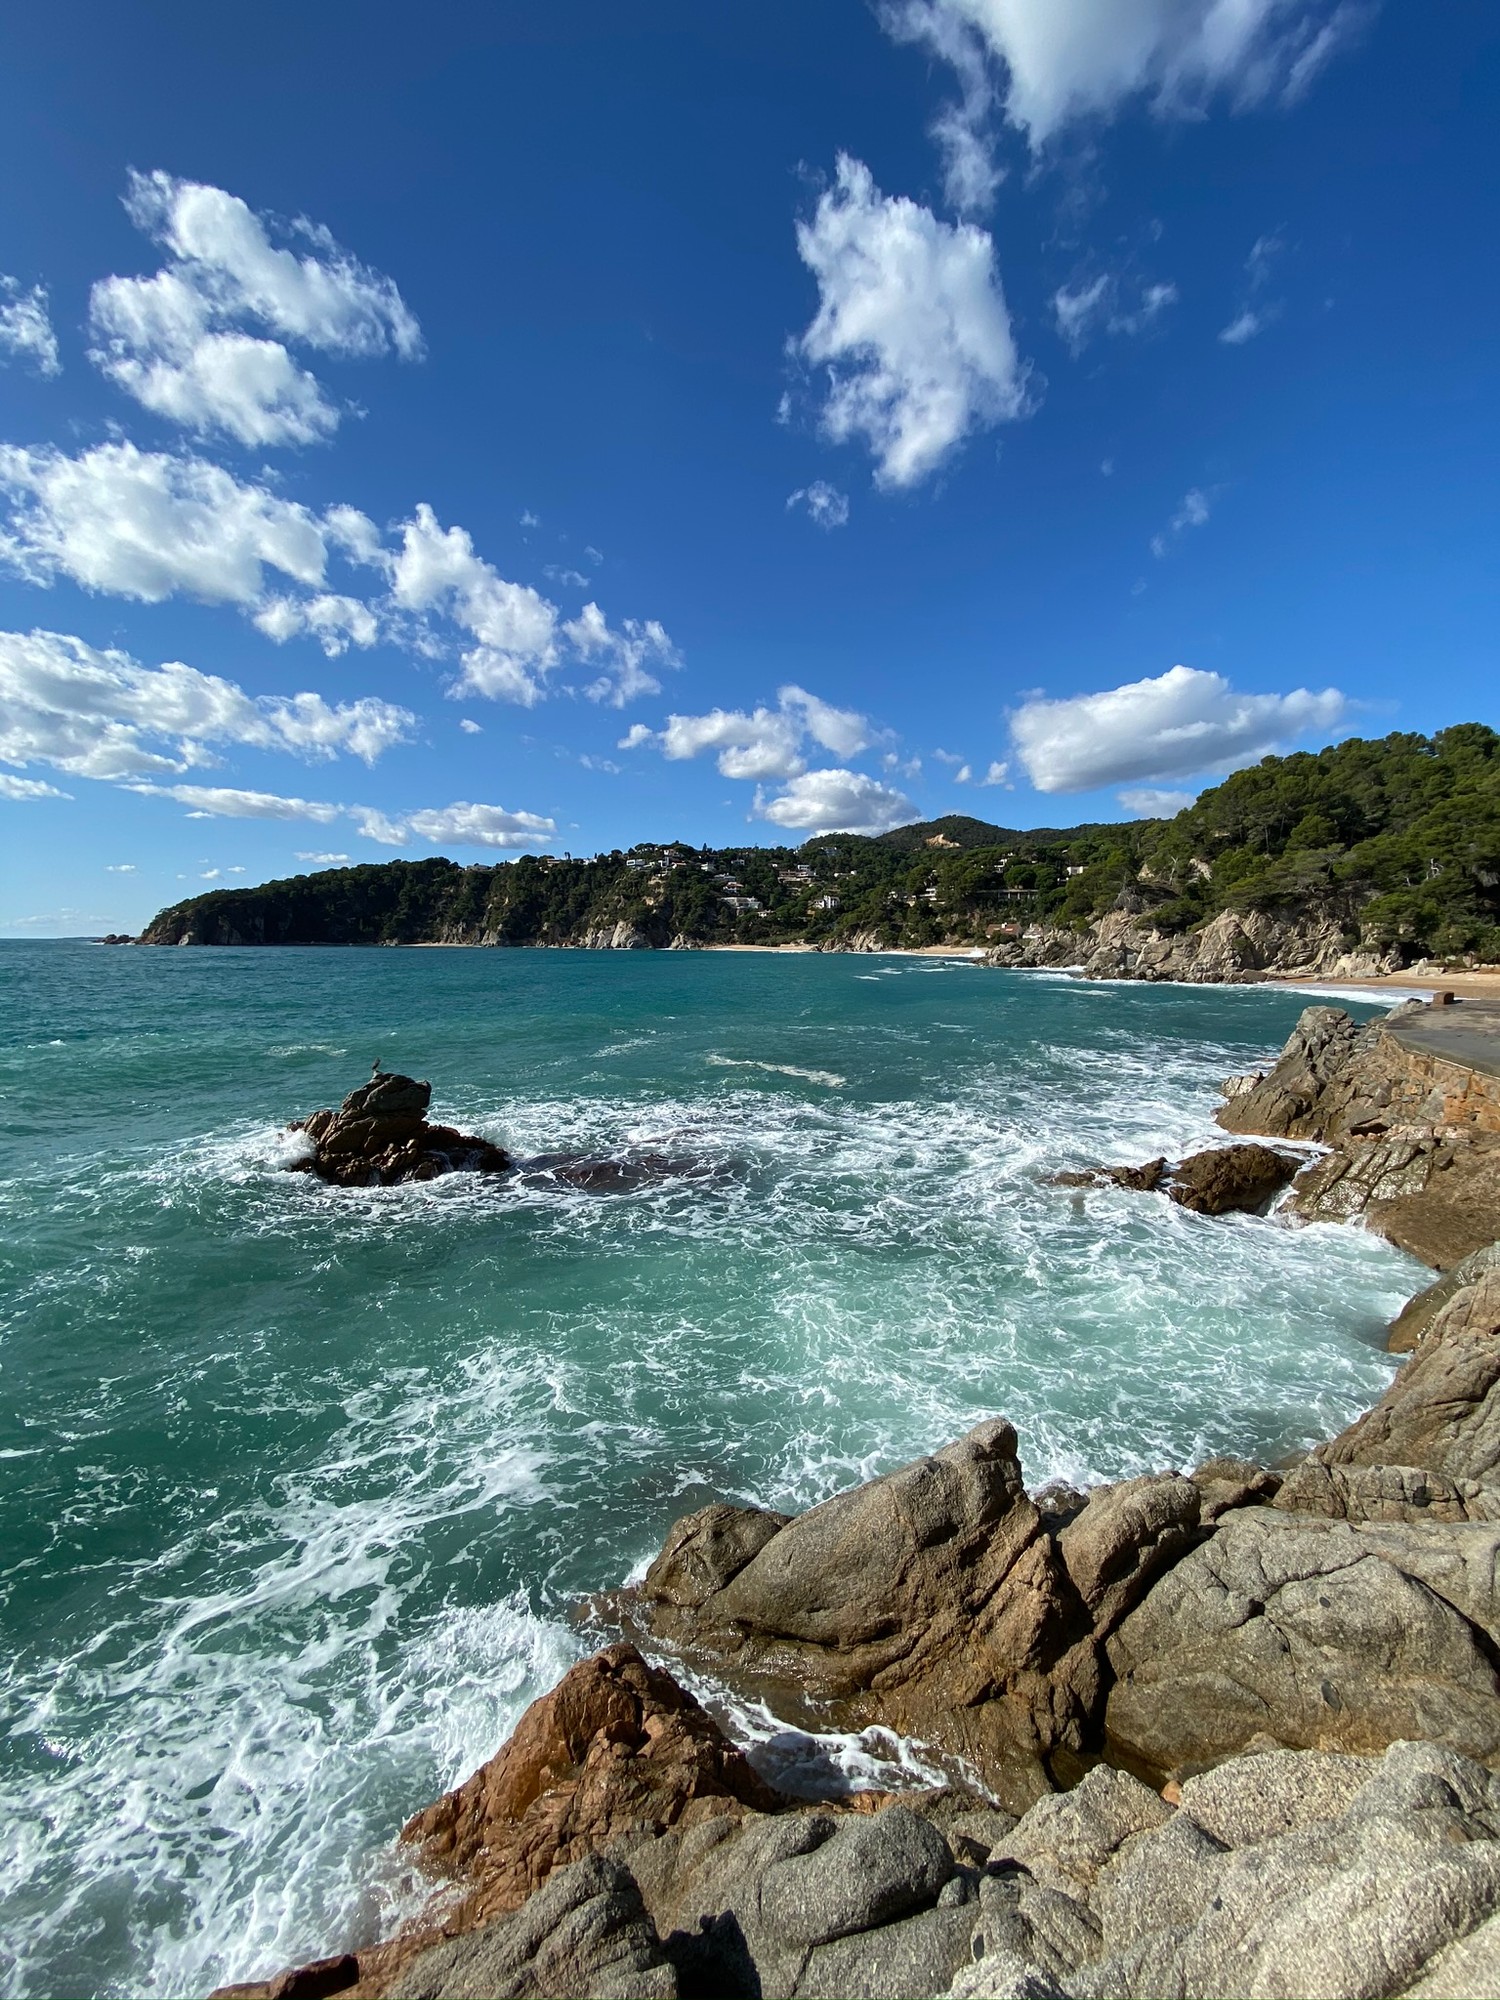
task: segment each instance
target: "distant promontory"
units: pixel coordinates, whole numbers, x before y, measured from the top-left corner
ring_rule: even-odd
[[[1472,964],[1500,962],[1500,735],[1482,724],[1461,724],[1429,737],[1402,733],[1274,759],[1236,773],[1173,818],[1019,831],[956,815],[873,836],[819,835],[797,848],[649,843],[588,858],[533,854],[495,865],[461,866],[442,857],[340,868],[192,898],[159,912],[142,934],[141,943],[242,946],[451,944],[652,949],[798,944],[832,951],[981,946],[1007,965],[1078,964],[1097,974],[1215,980],[1256,971],[1369,975],[1431,956]]]

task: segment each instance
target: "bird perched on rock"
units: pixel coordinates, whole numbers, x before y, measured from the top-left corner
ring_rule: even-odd
[[[371,1081],[378,1077],[381,1071],[381,1063],[382,1059],[377,1055],[372,1064],[371,1075]]]

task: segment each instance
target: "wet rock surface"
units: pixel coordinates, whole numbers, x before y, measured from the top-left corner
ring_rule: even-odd
[[[1291,1182],[1303,1162],[1301,1156],[1253,1143],[1211,1148],[1189,1156],[1172,1166],[1163,1155],[1139,1166],[1109,1166],[1058,1173],[1050,1177],[1052,1186],[1079,1188],[1114,1186],[1132,1192],[1163,1192],[1176,1204],[1197,1213],[1216,1216],[1235,1212],[1262,1213],[1278,1193]]]
[[[427,1121],[431,1085],[400,1074],[375,1074],[368,1083],[349,1093],[337,1110],[324,1109],[288,1128],[305,1135],[313,1150],[290,1163],[293,1171],[307,1171],[336,1186],[369,1187],[430,1180],[448,1172],[465,1171],[493,1174],[510,1170],[510,1155],[490,1141]]]

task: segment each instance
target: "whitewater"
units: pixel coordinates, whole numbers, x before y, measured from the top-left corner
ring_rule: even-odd
[[[1003,1413],[1017,1426],[1027,1481],[1087,1484],[1227,1453],[1274,1460],[1342,1427],[1391,1380],[1381,1329],[1425,1274],[1362,1230],[1196,1217],[1156,1197],[1047,1187],[1053,1169],[1179,1153],[1216,1140],[1217,1081],[1270,1058],[1306,1000],[1282,989],[1108,986],[929,959],[609,952],[129,950],[65,943],[0,945],[0,1993],[185,1995],[364,1941],[413,1895],[390,1843],[402,1820],[493,1752],[521,1710],[590,1644],[571,1616],[580,1598],[639,1573],[675,1517],[714,1498],[798,1510]],[[345,1095],[380,1060],[433,1082],[433,1115],[531,1156],[568,1150],[673,1163],[615,1194],[559,1187],[544,1174],[347,1193],[283,1171],[286,1122]],[[873,1738],[822,1745],[858,1781],[924,1777],[922,1748]],[[792,1773],[811,1746],[745,1709],[733,1718],[773,1776]]]

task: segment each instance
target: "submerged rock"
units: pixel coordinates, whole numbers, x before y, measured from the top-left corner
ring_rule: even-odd
[[[400,1074],[377,1075],[345,1097],[338,1110],[323,1109],[288,1129],[305,1134],[313,1151],[290,1163],[291,1170],[311,1172],[336,1186],[365,1187],[429,1180],[447,1172],[468,1171],[492,1174],[508,1171],[513,1163],[506,1151],[487,1140],[426,1121],[431,1085]]]

